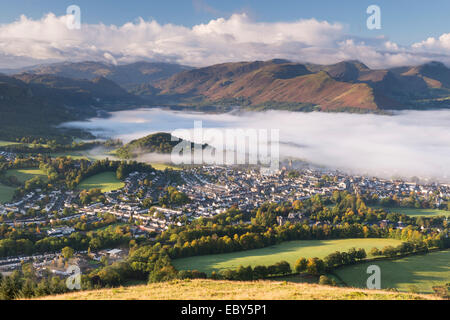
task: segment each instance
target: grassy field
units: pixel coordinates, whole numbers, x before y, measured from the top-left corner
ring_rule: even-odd
[[[33,147],[40,146],[38,147],[48,148],[48,145],[46,144],[37,144],[27,143],[11,141],[6,141],[0,140],[0,147],[8,146],[13,145],[23,145],[31,147]]]
[[[404,208],[383,208],[388,210],[391,212],[405,214],[412,217],[424,216],[428,217],[437,216],[445,216],[450,217],[450,211],[434,209],[426,209]],[[377,208],[381,208],[383,207],[375,207]]]
[[[339,269],[335,272],[348,286],[364,288],[368,277],[366,273],[367,267],[372,264],[380,266],[381,272],[381,289],[396,288],[401,291],[414,291],[424,293],[433,293],[432,287],[435,285],[441,285],[450,282],[450,250],[434,252],[424,255],[415,255],[395,260],[387,260],[360,264]]]
[[[167,168],[168,169],[177,170],[181,170],[181,168],[173,166],[168,164],[158,163],[150,163],[150,164],[154,169],[163,171],[164,170]]]
[[[107,149],[99,147],[100,148],[96,148],[85,150],[74,151],[58,152],[51,153],[50,156],[55,157],[69,157],[75,160],[84,159],[92,161],[98,160],[102,160],[107,158],[111,160],[119,160],[114,153]]]
[[[74,160],[83,160],[81,159],[88,160],[95,160],[95,159],[88,157],[85,153],[81,152],[74,151],[72,152],[65,152],[51,153],[50,156],[54,158],[61,157],[69,157],[73,159]]]
[[[21,144],[17,142],[7,141],[0,140],[0,147],[8,146],[10,145]]]
[[[316,257],[323,258],[329,254],[336,251],[348,251],[351,247],[364,248],[367,252],[374,247],[381,248],[388,245],[396,246],[402,241],[391,239],[341,239],[339,240],[304,240],[284,242],[280,244],[265,248],[245,251],[221,254],[198,256],[173,260],[173,265],[179,270],[197,270],[205,272],[209,274],[213,271],[225,269],[233,269],[237,268],[241,265],[245,266],[268,265],[284,260],[290,263],[292,268],[296,260],[300,257]]]
[[[124,183],[117,179],[115,172],[105,172],[93,176],[83,180],[77,188],[80,190],[101,189],[103,192],[107,192],[120,189],[124,187]]]
[[[5,203],[11,201],[13,194],[15,189],[11,187],[0,184],[0,203]]]
[[[175,281],[143,285],[79,292],[45,297],[39,299],[56,300],[310,300],[314,299],[327,300],[407,300],[438,299],[436,296],[369,290],[323,286],[312,284],[300,284],[288,282],[266,281],[239,282],[229,281],[197,280],[178,280]]]
[[[22,183],[36,176],[39,176],[45,179],[47,179],[47,175],[41,170],[37,168],[30,168],[26,169],[16,169],[8,170],[7,172],[7,176],[15,176]]]

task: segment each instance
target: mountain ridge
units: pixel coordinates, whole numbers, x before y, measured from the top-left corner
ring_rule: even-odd
[[[319,65],[295,63],[281,60],[227,63],[183,71],[153,85],[159,92],[156,96],[177,97],[182,101],[214,103],[243,101],[251,107],[272,103],[313,104],[323,111],[334,111],[350,108],[357,110],[370,111],[389,109],[403,109],[407,107],[427,108],[418,104],[425,99],[431,105],[443,98],[450,97],[450,70],[445,65],[434,62],[414,67],[406,67],[400,72],[396,69],[372,70],[359,61],[345,61],[331,65]]]

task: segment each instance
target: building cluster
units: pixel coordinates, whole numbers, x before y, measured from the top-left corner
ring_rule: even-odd
[[[245,211],[257,208],[266,202],[278,203],[307,199],[316,195],[331,196],[335,190],[372,195],[382,199],[387,197],[402,200],[408,198],[413,193],[424,199],[432,199],[434,206],[439,207],[450,198],[450,185],[432,183],[426,184],[361,176],[350,175],[334,170],[306,168],[293,171],[282,170],[270,175],[262,174],[258,168],[238,168],[223,166],[199,166],[180,171],[182,182],[175,187],[190,198],[189,203],[175,208],[164,208],[156,204],[159,198],[164,195],[171,184],[163,171],[148,173],[132,172],[125,180],[124,188],[104,193],[106,201],[79,207],[78,193],[74,191],[55,190],[44,194],[38,189],[25,195],[19,202],[0,205],[0,215],[6,215],[10,212],[25,214],[30,208],[42,213],[37,217],[11,221],[8,223],[39,224],[55,218],[70,220],[84,215],[89,216],[92,221],[100,214],[108,213],[116,216],[119,220],[139,225],[138,235],[143,231],[150,232],[161,232],[168,229],[171,224],[181,225],[181,216],[191,220],[201,217],[211,217],[224,211],[233,206]],[[75,214],[67,217],[60,216],[65,208],[75,209]]]

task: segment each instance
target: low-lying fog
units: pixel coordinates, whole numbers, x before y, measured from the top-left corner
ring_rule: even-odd
[[[203,128],[229,128],[280,129],[280,157],[296,157],[312,163],[359,173],[386,177],[390,178],[399,176],[407,178],[416,177],[446,181],[450,181],[450,110],[426,111],[403,111],[391,116],[368,114],[364,115],[341,113],[302,113],[279,111],[212,114],[172,111],[160,109],[138,109],[140,110],[113,112],[109,118],[95,118],[85,122],[72,122],[64,125],[68,126],[87,129],[100,138],[120,138],[125,142],[159,131],[172,132],[178,129],[194,129],[194,120],[203,120]]]

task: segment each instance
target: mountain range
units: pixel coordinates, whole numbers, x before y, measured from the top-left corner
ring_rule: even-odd
[[[319,65],[294,63],[284,60],[250,62],[229,63],[185,71],[158,82],[153,86],[160,90],[159,95],[178,96],[182,100],[196,102],[244,104],[254,108],[281,108],[300,109],[309,105],[321,110],[336,110],[373,111],[387,109],[424,108],[439,106],[448,107],[447,99],[450,95],[450,69],[441,63],[433,62],[421,66],[379,70],[372,70],[359,61],[346,61],[331,65]]]
[[[389,109],[415,109],[446,108],[450,107],[450,69],[440,62],[431,62],[417,66],[409,66],[378,70],[371,69],[359,61],[346,61],[329,65],[298,63],[280,59],[259,61],[224,63],[201,68],[197,68],[167,63],[138,62],[124,65],[114,65],[97,62],[66,62],[25,68],[16,74],[0,75],[0,133],[2,137],[13,129],[24,134],[49,130],[49,126],[70,120],[92,117],[103,111],[123,110],[140,106],[181,106],[187,108],[206,106],[214,108],[238,106],[252,110],[281,109],[300,111],[318,110],[323,111],[380,112]],[[24,117],[32,122],[29,128],[22,128]]]

